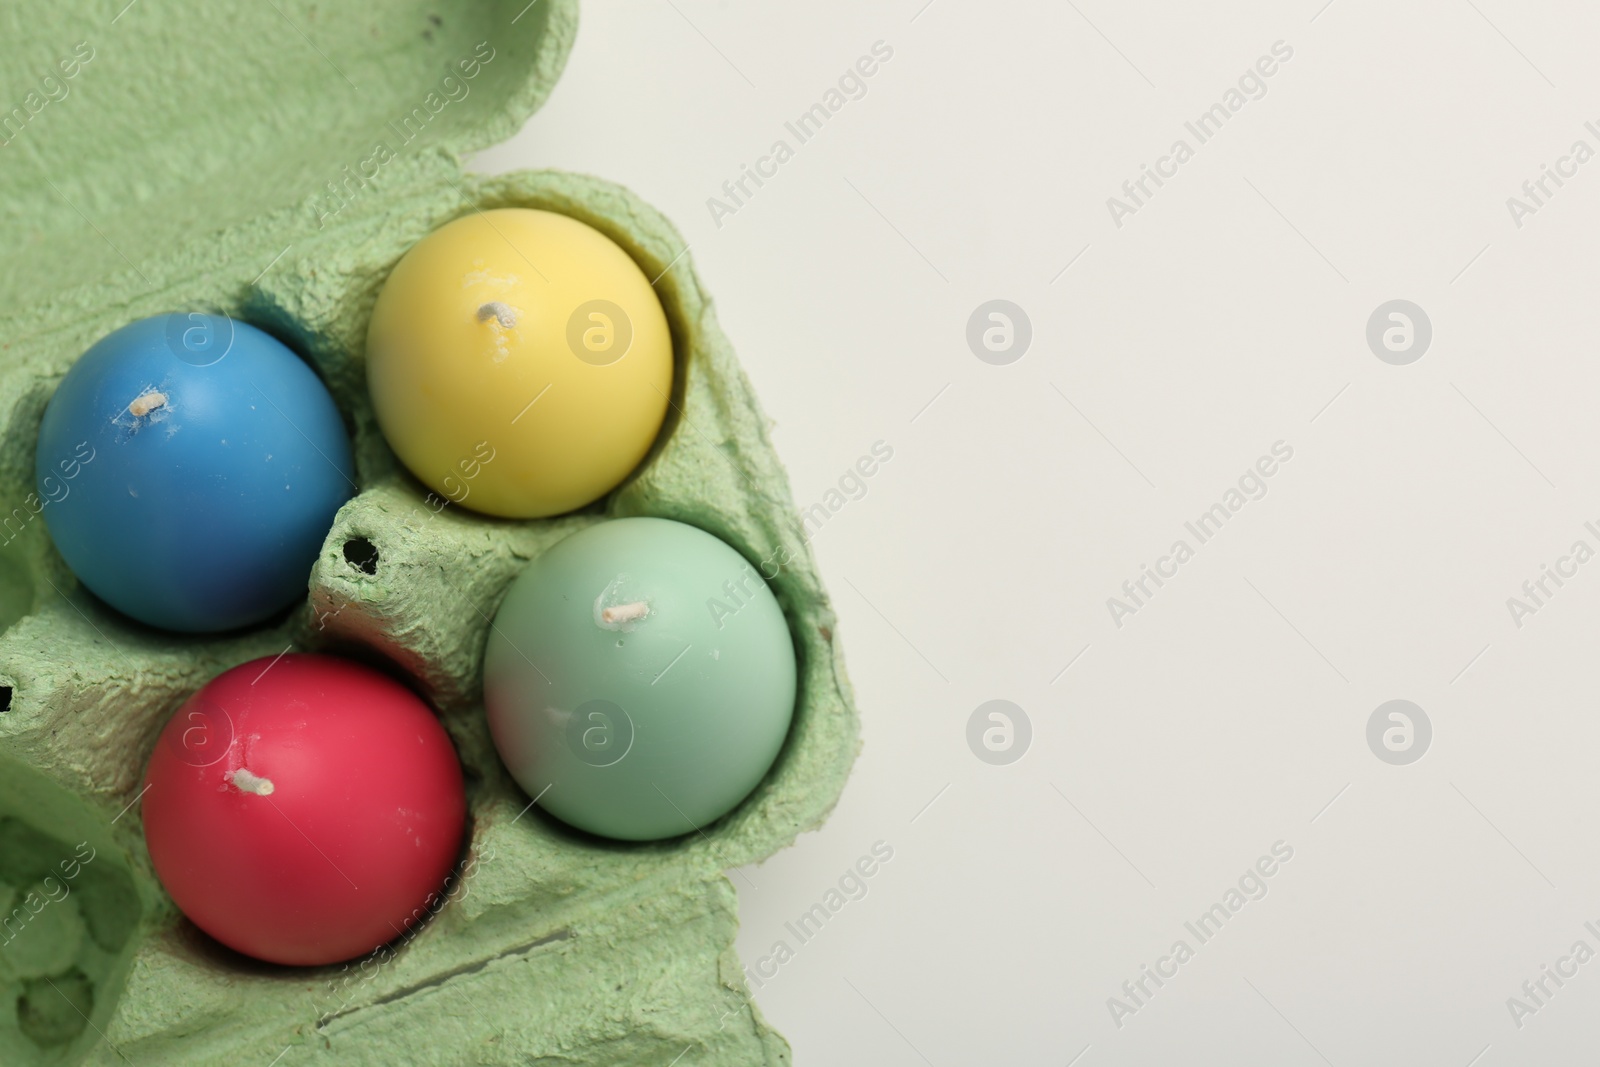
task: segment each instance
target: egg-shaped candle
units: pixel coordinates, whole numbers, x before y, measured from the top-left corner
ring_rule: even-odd
[[[365,954],[399,937],[436,908],[465,833],[466,807],[460,763],[448,736],[430,709],[406,687],[371,668],[324,655],[290,654],[242,664],[216,677],[180,708],[164,729],[148,767],[142,805],[146,840],[159,879],[180,909],[199,927],[234,950],[266,961],[294,965],[327,964]]]
[[[42,514],[60,555],[86,587],[119,611],[150,625],[185,632],[217,632],[260,622],[305,595],[309,573],[338,509],[354,492],[351,449],[335,402],[314,371],[293,352],[265,332],[228,318],[195,313],[157,316],[126,325],[97,342],[68,371],[46,407],[37,443],[35,469]]]
[[[449,500],[491,515],[518,518],[549,516],[581,507],[604,495],[628,476],[646,455],[662,424],[672,391],[672,345],[666,317],[646,275],[621,247],[595,229],[568,216],[541,210],[510,208],[473,213],[437,229],[408,251],[385,282],[374,307],[367,338],[367,381],[380,428],[396,455],[419,479]]]
[[[765,776],[784,743],[793,713],[796,690],[796,652],[783,613],[756,568],[726,543],[695,527],[662,518],[629,518],[598,523],[564,539],[527,567],[510,586],[490,630],[485,661],[485,702],[492,735],[504,763],[529,796],[557,818],[594,834],[630,840],[651,840],[692,832],[734,809]]]

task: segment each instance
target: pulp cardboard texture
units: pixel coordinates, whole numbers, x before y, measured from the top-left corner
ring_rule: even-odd
[[[575,0],[444,5],[417,2],[218,5],[117,1],[86,14],[36,2],[0,12],[6,77],[0,84],[0,286],[0,737],[0,1064],[68,1064],[334,1064],[702,1064],[788,1063],[789,1048],[752,1007],[735,953],[736,897],[722,870],[762,859],[820,823],[836,800],[857,748],[857,719],[833,637],[834,621],[758,406],[673,226],[626,190],[596,178],[546,170],[481,180],[462,172],[460,154],[508,137],[543,101],[558,77],[577,27]],[[225,668],[289,648],[353,654],[408,676],[439,711],[464,762],[472,823],[469,848],[441,906],[411,935],[352,963],[304,970],[263,965],[222,948],[181,917],[154,877],[139,821],[142,772],[162,727],[188,696]],[[773,770],[741,807],[701,832],[644,846],[605,841],[570,830],[533,807],[500,765],[484,724],[479,670],[489,622],[511,577],[562,536],[610,516],[677,518],[721,536],[769,575],[796,641],[801,685],[793,730]],[[300,604],[270,625],[204,640],[150,630],[114,613],[79,586],[51,545],[34,476],[36,430],[55,384],[91,342],[131,320],[172,310],[223,313],[270,331],[309,360],[333,392],[356,444],[359,492],[337,515]],[[667,425],[641,470],[599,504],[572,515],[530,522],[492,520],[426,496],[379,435],[364,389],[364,330],[379,287],[397,259],[429,230],[469,212],[510,205],[565,212],[615,239],[655,281],[673,332],[677,376]]]

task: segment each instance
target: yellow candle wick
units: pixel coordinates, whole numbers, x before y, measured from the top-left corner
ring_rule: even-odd
[[[502,329],[513,329],[517,324],[517,315],[515,309],[500,301],[492,301],[482,305],[478,308],[476,317],[479,322],[485,322],[492,318],[496,320]]]

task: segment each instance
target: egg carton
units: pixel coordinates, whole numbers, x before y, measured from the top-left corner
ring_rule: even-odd
[[[459,155],[510,136],[543,101],[560,74],[577,26],[576,0],[445,5],[418,2],[208,5],[191,0],[81,14],[39,4],[0,47],[24,91],[10,120],[0,99],[0,166],[8,171],[0,276],[9,298],[0,325],[0,977],[0,1063],[10,1067],[79,1064],[719,1064],[788,1063],[788,1047],[755,1010],[734,950],[738,901],[724,870],[762,860],[820,823],[836,801],[858,747],[856,712],[834,639],[834,620],[759,407],[675,229],[628,190],[595,178],[546,170],[486,178],[464,174]],[[204,935],[177,911],[155,877],[140,825],[141,775],[162,727],[187,697],[225,668],[290,649],[333,652],[398,667],[436,707],[462,758],[470,811],[470,844],[442,902],[409,936],[346,965],[287,969],[242,957]],[[489,622],[510,579],[556,541],[597,521],[636,514],[681,520],[719,536],[767,572],[795,639],[800,681],[792,732],[770,773],[735,811],[693,835],[644,845],[609,841],[574,831],[535,808],[498,761],[482,711],[481,664]],[[202,639],[148,629],[112,611],[80,587],[50,543],[43,512],[72,487],[69,462],[44,496],[34,486],[35,439],[46,402],[67,368],[96,339],[136,318],[177,310],[225,314],[264,328],[307,358],[327,383],[353,436],[360,492],[340,510],[310,576],[306,600],[264,627]],[[386,273],[419,238],[456,216],[497,207],[543,208],[576,217],[618,242],[653,280],[672,330],[677,375],[666,425],[640,470],[596,506],[545,521],[497,521],[429,496],[387,449],[365,394],[365,326]]]

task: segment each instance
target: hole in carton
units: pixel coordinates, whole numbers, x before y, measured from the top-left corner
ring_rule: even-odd
[[[377,549],[367,538],[350,538],[343,544],[343,557],[352,567],[368,575],[375,575],[380,556]]]
[[[0,714],[9,711],[11,706],[13,695],[13,688],[9,685],[0,685]]]

